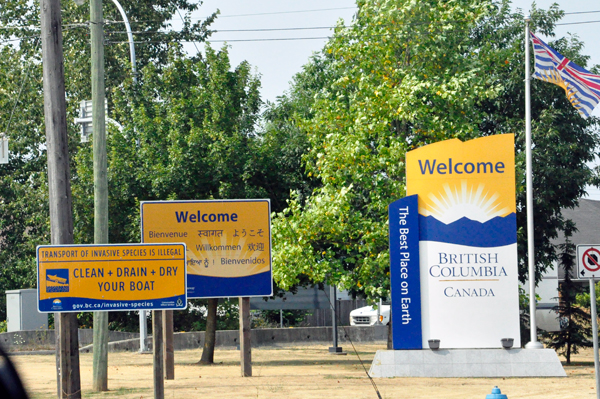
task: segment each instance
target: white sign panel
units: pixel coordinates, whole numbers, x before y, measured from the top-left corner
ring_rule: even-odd
[[[600,244],[596,245],[591,245],[577,245],[577,275],[572,277],[575,279],[583,279],[600,278]]]
[[[513,323],[498,323],[498,320],[514,320],[514,310],[518,308],[518,278],[516,244],[485,248],[428,241],[421,241],[421,293],[423,309],[423,320],[428,320],[423,325],[423,347],[427,347],[427,339],[441,339],[445,348],[496,348],[501,346],[501,338],[512,338],[516,340],[519,336],[518,326]]]

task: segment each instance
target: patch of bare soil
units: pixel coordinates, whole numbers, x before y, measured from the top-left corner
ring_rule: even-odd
[[[179,351],[175,353],[175,380],[165,380],[165,398],[351,398],[377,398],[374,386],[368,377],[358,357],[349,346],[343,348],[349,352],[347,356],[329,355],[327,346],[314,346],[271,348],[262,347],[252,349],[253,377],[241,378],[240,351],[217,349],[215,353],[216,365],[198,365],[201,354],[200,350]],[[567,378],[397,378],[372,380],[383,398],[429,398],[484,399],[496,384],[509,399],[524,398],[575,398],[596,398],[592,349],[574,356],[572,365],[565,367]],[[101,393],[92,393],[92,354],[81,354],[80,363],[83,397],[136,399],[153,398],[153,373],[152,356],[133,353],[109,353],[108,384],[110,391]],[[56,398],[56,379],[55,356],[16,356],[12,358],[32,398]],[[376,350],[384,348],[383,344],[357,345],[358,354],[368,371]]]

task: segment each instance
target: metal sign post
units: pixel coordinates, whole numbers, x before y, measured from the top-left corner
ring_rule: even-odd
[[[589,281],[590,287],[591,316],[592,322],[593,347],[594,351],[594,363],[595,371],[596,389],[596,393],[597,399],[600,399],[600,366],[598,349],[598,329],[597,316],[596,301],[595,284],[595,280],[593,276]]]
[[[114,311],[153,310],[154,389],[155,398],[164,399],[163,355],[165,351],[162,342],[162,310],[177,309],[182,310],[187,307],[186,264],[186,245],[182,243],[157,243],[155,244],[102,244],[80,245],[43,245],[37,247],[38,285],[38,311],[63,313],[87,311],[95,312]],[[172,346],[165,349],[172,354]]]
[[[594,360],[596,387],[596,393],[597,399],[600,399],[600,368],[598,334],[597,311],[595,285],[595,277],[600,275],[600,245],[577,245],[577,278],[582,279],[589,279],[590,295],[591,312]]]
[[[4,164],[8,163],[9,158],[8,145],[8,138],[4,133],[0,133],[0,164]]]
[[[187,244],[187,266],[188,298],[211,298],[240,297],[240,335],[242,376],[251,376],[250,306],[249,297],[256,296],[272,296],[273,291],[271,257],[270,203],[268,199],[239,200],[145,201],[141,203],[142,242],[183,242]],[[167,371],[174,366],[173,356],[165,358]],[[172,336],[172,327],[166,326],[166,337]]]

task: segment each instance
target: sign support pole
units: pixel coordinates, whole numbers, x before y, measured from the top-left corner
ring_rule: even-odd
[[[165,380],[171,380],[175,379],[174,361],[173,326],[173,310],[164,310],[163,313],[163,349],[164,353],[165,375]]]
[[[239,304],[240,338],[241,373],[242,377],[248,377],[252,376],[251,349],[251,331],[250,308],[250,297],[239,297]]]
[[[596,303],[595,282],[594,276],[589,280],[590,288],[591,314],[592,324],[593,348],[594,352],[595,378],[596,384],[596,393],[597,399],[600,399],[600,365],[599,356],[598,349],[599,351],[598,334],[597,311]]]
[[[342,354],[342,348],[338,346],[338,336],[337,313],[337,301],[336,286],[331,284],[330,289],[330,298],[331,304],[330,304],[332,312],[332,340],[333,346],[329,348],[329,352],[335,354]]]
[[[146,347],[147,329],[147,314],[145,310],[140,310],[139,313],[140,335],[140,348],[139,353],[144,353],[149,349]]]
[[[153,369],[154,391],[154,399],[164,399],[164,365],[163,342],[163,311],[159,310],[152,311],[153,355]]]

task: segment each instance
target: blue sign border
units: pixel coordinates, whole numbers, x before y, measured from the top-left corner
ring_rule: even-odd
[[[393,350],[422,349],[421,295],[420,278],[418,195],[412,195],[393,202],[389,206],[390,271],[391,279]]]

